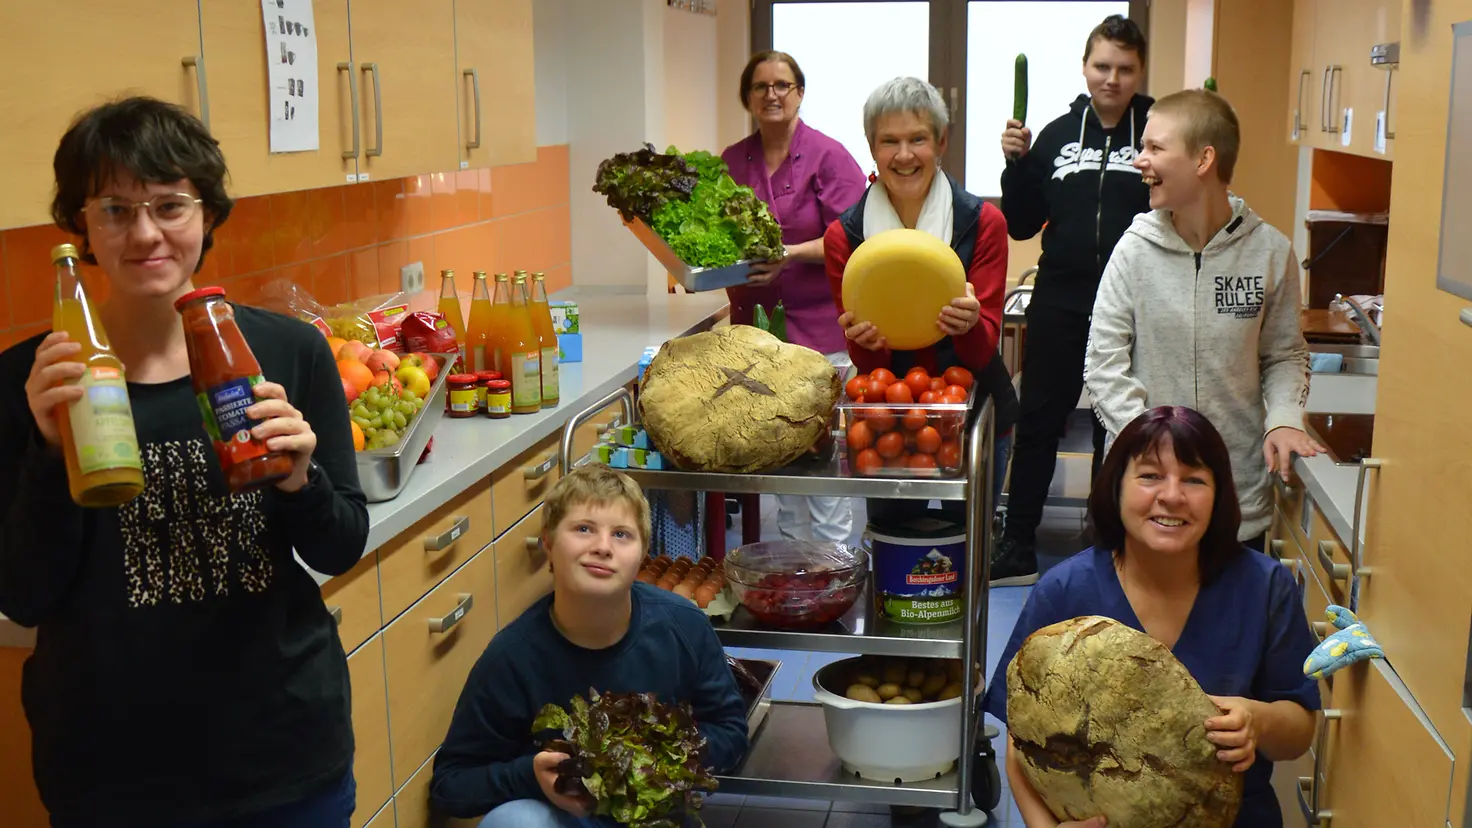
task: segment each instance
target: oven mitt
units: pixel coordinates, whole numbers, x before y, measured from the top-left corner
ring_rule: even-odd
[[[1337,605],[1330,605],[1325,612],[1325,619],[1339,630],[1326,637],[1312,652],[1304,663],[1304,676],[1316,679],[1323,679],[1351,664],[1367,659],[1384,657],[1383,650],[1351,610]]]

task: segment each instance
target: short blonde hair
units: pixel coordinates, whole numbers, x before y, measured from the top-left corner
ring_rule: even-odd
[[[632,511],[640,536],[641,547],[647,552],[652,532],[650,506],[641,489],[629,476],[604,465],[590,463],[574,470],[562,478],[545,497],[543,512],[543,536],[550,537],[571,509],[588,504],[601,505],[617,504],[626,506]]]
[[[1167,96],[1157,101],[1151,108],[1149,116],[1166,115],[1176,118],[1181,128],[1181,136],[1189,152],[1196,153],[1209,146],[1215,150],[1218,177],[1225,184],[1231,184],[1240,148],[1240,124],[1234,109],[1220,94],[1203,89],[1188,89]]]

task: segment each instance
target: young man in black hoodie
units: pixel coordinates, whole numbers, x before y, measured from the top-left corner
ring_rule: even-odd
[[[1089,94],[1076,98],[1068,113],[1047,124],[1033,144],[1031,132],[1020,121],[1010,120],[1000,142],[1008,161],[1002,176],[1002,208],[1011,238],[1024,241],[1043,231],[1042,250],[1036,284],[1027,312],[1027,334],[1005,530],[990,567],[992,586],[1032,584],[1038,577],[1034,542],[1057,461],[1058,442],[1083,389],[1083,367],[1095,291],[1115,245],[1138,213],[1149,211],[1149,192],[1133,164],[1153,99],[1135,92],[1144,76],[1148,44],[1136,22],[1112,14],[1090,33],[1082,61]],[[1104,431],[1094,422],[1094,471],[1102,457]]]

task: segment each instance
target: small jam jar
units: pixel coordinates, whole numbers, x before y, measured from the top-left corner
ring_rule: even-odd
[[[487,381],[485,388],[487,399],[486,413],[488,417],[497,419],[511,417],[512,391],[511,383],[507,380],[497,378]]]
[[[448,391],[446,405],[446,415],[452,418],[462,418],[473,417],[478,413],[477,396],[478,381],[476,376],[472,374],[454,374],[447,379]]]
[[[479,371],[475,374],[477,381],[477,398],[478,408],[480,412],[485,412],[487,404],[486,395],[486,391],[487,383],[492,381],[502,379],[502,373],[493,370]]]

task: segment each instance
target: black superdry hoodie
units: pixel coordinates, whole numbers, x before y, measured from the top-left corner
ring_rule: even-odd
[[[1139,171],[1133,167],[1153,98],[1137,94],[1115,128],[1105,130],[1086,95],[1079,95],[1066,114],[1049,123],[1036,137],[1030,151],[1018,161],[1008,161],[1002,176],[1002,208],[1011,238],[1025,241],[1043,230],[1042,251],[1033,302],[1089,314],[1093,307],[1096,290],[1114,246],[1137,214],[1149,211],[1149,193]]]

